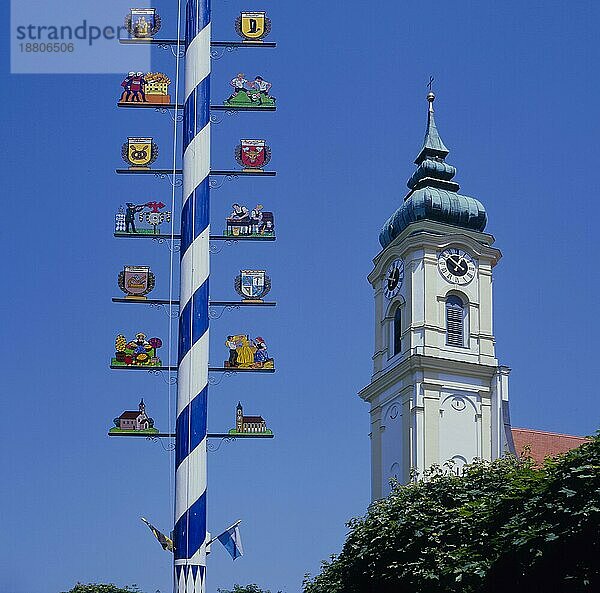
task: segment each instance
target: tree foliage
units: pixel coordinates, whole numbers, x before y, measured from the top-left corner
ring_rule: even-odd
[[[136,585],[131,586],[119,587],[113,584],[93,583],[84,584],[82,583],[77,583],[73,588],[68,591],[62,593],[141,593],[140,589],[138,589]]]
[[[434,468],[424,479],[405,486],[395,485],[389,496],[372,504],[364,517],[349,521],[350,532],[340,554],[323,563],[321,573],[312,579],[307,575],[304,584],[304,593],[492,593],[500,592],[523,593],[546,592],[575,593],[600,592],[600,436],[538,469],[531,460],[519,460],[509,456],[490,463],[477,462],[465,467],[463,475],[459,476]]]

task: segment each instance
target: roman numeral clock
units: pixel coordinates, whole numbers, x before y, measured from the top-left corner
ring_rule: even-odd
[[[441,252],[438,257],[438,267],[443,277],[449,282],[459,285],[465,285],[471,282],[475,278],[476,272],[476,262],[465,250],[457,248],[448,248]]]
[[[404,263],[402,259],[395,259],[390,265],[387,270],[384,282],[384,290],[386,298],[391,299],[397,295],[401,289],[404,278]]]

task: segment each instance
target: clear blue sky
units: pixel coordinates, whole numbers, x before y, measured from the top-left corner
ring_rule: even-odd
[[[488,228],[505,255],[495,271],[495,331],[500,362],[510,366],[513,425],[584,435],[598,429],[598,199],[600,179],[595,171],[598,135],[598,3],[590,1],[406,2],[245,3],[234,0],[214,3],[214,39],[233,39],[232,21],[242,8],[268,8],[278,50],[229,53],[214,63],[213,102],[227,97],[227,80],[239,71],[272,80],[278,114],[241,114],[213,128],[213,166],[233,167],[233,146],[244,136],[270,139],[276,180],[240,179],[213,193],[212,221],[218,230],[233,201],[260,202],[275,213],[279,240],[273,245],[234,246],[213,257],[212,298],[234,298],[232,279],[240,268],[266,267],[272,278],[276,310],[228,313],[212,324],[212,362],[225,360],[224,336],[240,331],[266,337],[279,371],[273,376],[232,377],[210,391],[210,431],[230,429],[238,399],[249,413],[263,414],[277,435],[274,441],[226,444],[210,456],[209,521],[212,532],[241,517],[246,556],[233,564],[220,546],[210,556],[208,591],[246,581],[289,593],[299,592],[304,572],[316,573],[320,560],[341,549],[348,518],[364,513],[369,500],[369,410],[355,394],[370,379],[373,329],[372,294],[365,278],[377,253],[379,227],[402,200],[425,129],[427,79],[435,75],[437,122],[464,193],[481,199],[489,214]],[[169,183],[114,175],[126,136],[154,135],[163,149],[159,163],[169,164],[171,119],[156,113],[117,110],[120,75],[10,75],[7,35],[3,35],[0,56],[4,101],[0,112],[3,198],[2,396],[0,593],[57,593],[79,580],[136,583],[147,593],[171,591],[171,562],[137,518],[142,514],[167,531],[172,521],[168,454],[156,443],[108,440],[112,418],[136,405],[142,395],[159,428],[167,428],[169,393],[160,378],[108,370],[116,333],[143,331],[167,339],[167,317],[159,311],[111,304],[123,264],[150,265],[157,276],[156,296],[167,295],[169,250],[151,243],[113,240],[113,212],[129,197],[169,199]],[[166,51],[154,50],[153,68],[173,75],[175,62]],[[165,33],[173,33],[171,2],[161,1]],[[0,17],[8,24],[8,2],[2,2]]]

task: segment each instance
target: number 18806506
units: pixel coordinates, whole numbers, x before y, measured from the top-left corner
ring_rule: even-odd
[[[64,43],[56,42],[50,43],[19,43],[20,51],[24,53],[71,53],[75,50],[74,43]]]

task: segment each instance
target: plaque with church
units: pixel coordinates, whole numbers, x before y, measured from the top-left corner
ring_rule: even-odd
[[[245,204],[235,203],[232,206],[232,211],[226,219],[226,228],[223,233],[225,237],[270,238],[275,237],[275,229],[273,212],[265,211],[262,204],[257,204],[251,211]]]
[[[271,435],[273,434],[271,430],[266,427],[266,422],[262,416],[248,416],[244,415],[241,402],[239,402],[236,408],[236,425],[234,429],[229,430],[229,435],[244,435],[248,434],[259,435]]]
[[[225,344],[229,352],[229,358],[224,363],[224,368],[235,369],[274,369],[274,360],[270,357],[265,340],[259,336],[251,340],[247,334],[228,335]]]
[[[162,366],[161,360],[158,356],[157,351],[162,345],[162,339],[155,337],[147,339],[147,335],[141,332],[136,334],[134,339],[128,341],[124,335],[120,334],[116,337],[115,344],[115,355],[111,361],[111,367],[158,367]]]
[[[154,420],[147,415],[144,401],[142,398],[137,410],[126,410],[118,417],[113,420],[115,426],[109,430],[109,435],[151,435],[160,433],[154,426]]]
[[[115,216],[115,236],[156,235],[161,233],[160,225],[165,222],[170,224],[171,220],[171,211],[162,210],[166,207],[165,203],[158,201],[149,201],[144,203],[138,204],[134,202],[128,202],[124,205],[120,206]],[[138,224],[136,227],[136,220]]]

